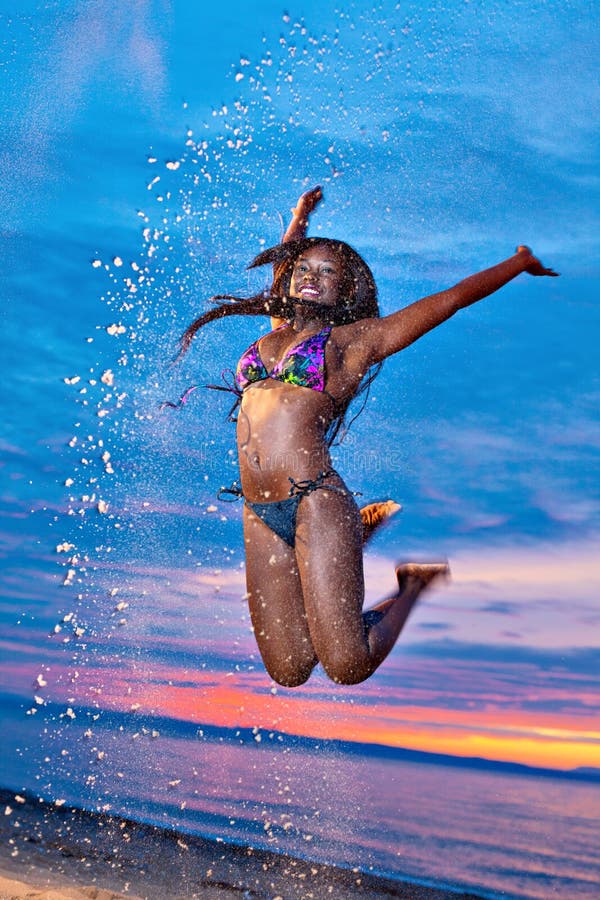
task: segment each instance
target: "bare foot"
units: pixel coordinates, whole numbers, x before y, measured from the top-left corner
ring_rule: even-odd
[[[533,253],[529,247],[525,245],[519,245],[516,252],[524,257],[526,266],[525,271],[529,274],[535,276],[543,276],[558,277],[559,273],[550,268],[544,266],[538,258]]]
[[[390,499],[385,501],[369,504],[361,508],[360,511],[363,529],[363,545],[368,541],[384,522],[401,510],[401,505]]]
[[[450,573],[449,564],[445,561],[432,563],[404,563],[397,566],[395,571],[401,593],[408,587],[409,579],[421,583],[421,591],[428,586],[437,578],[443,578],[448,579]]]

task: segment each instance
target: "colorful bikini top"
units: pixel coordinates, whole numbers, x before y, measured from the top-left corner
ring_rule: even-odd
[[[243,354],[238,364],[235,377],[235,382],[239,390],[243,391],[251,384],[270,378],[298,386],[306,387],[319,392],[328,393],[325,388],[326,375],[325,368],[325,348],[332,329],[328,326],[321,331],[301,341],[290,349],[280,361],[276,363],[270,373],[266,368],[261,358],[259,348],[259,340],[255,341]],[[285,328],[289,326],[285,324],[279,328]]]

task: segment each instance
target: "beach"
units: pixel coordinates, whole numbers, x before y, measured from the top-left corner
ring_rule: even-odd
[[[379,877],[370,873],[307,861],[289,856],[189,835],[116,817],[105,816],[65,807],[56,807],[27,796],[16,802],[14,792],[1,791],[0,798],[4,814],[0,818],[0,899],[27,898],[39,900],[114,900],[121,898],[152,900],[205,898],[211,900],[266,898],[285,900],[368,897],[377,900],[393,897],[408,900],[477,900],[476,895],[440,889]]]
[[[301,3],[288,12],[279,4],[119,3],[17,3],[4,28],[2,281],[0,344],[8,382],[0,401],[0,898],[228,898],[476,897],[487,900],[598,900],[600,816],[598,630],[600,507],[597,485],[597,235],[594,34],[587,4],[507,3]],[[370,390],[355,403],[331,449],[331,462],[360,506],[391,497],[403,507],[369,542],[364,557],[365,610],[397,592],[396,565],[402,561],[448,559],[453,576],[417,603],[397,645],[372,677],[355,685],[333,682],[321,666],[293,690],[275,683],[263,665],[248,604],[243,502],[221,502],[239,475],[233,398],[236,366],[245,349],[268,334],[269,316],[234,316],[235,299],[268,295],[272,266],[247,266],[257,253],[278,245],[300,195],[318,183],[324,198],[311,216],[309,235],[349,243],[373,272],[382,318],[449,290],[509,258],[522,241],[562,276],[546,280],[524,273],[387,359]],[[185,356],[178,358],[181,334],[221,296],[230,300],[228,315],[200,330]],[[285,461],[274,444],[263,454],[292,476],[306,450],[304,434]],[[270,380],[264,401],[313,394]],[[324,361],[323,383],[337,398],[331,365]]]

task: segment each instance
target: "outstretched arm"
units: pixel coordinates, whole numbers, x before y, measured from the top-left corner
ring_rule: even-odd
[[[282,243],[294,240],[303,239],[306,235],[310,215],[323,198],[322,190],[320,186],[316,186],[301,195],[296,206],[292,210],[292,218],[282,239]],[[287,321],[276,317],[271,317],[271,327],[275,328]]]
[[[462,309],[490,295],[522,273],[528,273],[535,276],[557,276],[556,272],[544,266],[533,254],[529,247],[520,245],[514,255],[494,266],[470,276],[448,289],[421,299],[391,315],[378,319],[365,320],[356,353],[348,345],[348,352],[356,358],[349,364],[352,369],[359,362],[358,357],[362,357],[359,368],[379,362],[409,345]],[[348,330],[360,328],[361,322],[347,326]]]

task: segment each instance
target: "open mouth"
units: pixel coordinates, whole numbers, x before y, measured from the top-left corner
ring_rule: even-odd
[[[300,295],[312,298],[319,297],[319,292],[317,288],[313,286],[309,285],[303,285],[299,290]]]

